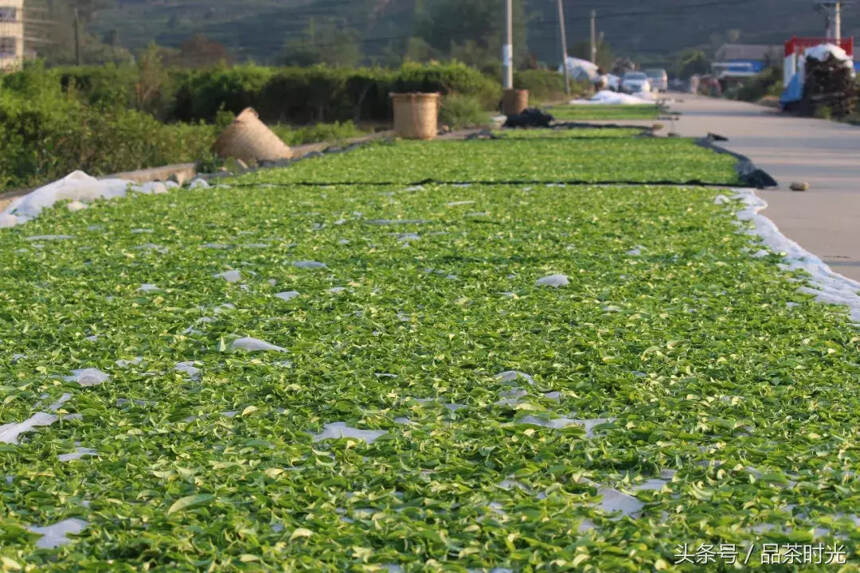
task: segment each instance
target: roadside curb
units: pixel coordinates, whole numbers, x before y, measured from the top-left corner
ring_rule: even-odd
[[[764,189],[774,187],[778,187],[778,182],[769,174],[755,165],[749,157],[729,150],[719,146],[714,143],[714,139],[710,137],[695,139],[695,143],[701,147],[708,149],[717,153],[729,155],[737,159],[735,168],[741,181],[741,187],[750,187],[758,189]]]

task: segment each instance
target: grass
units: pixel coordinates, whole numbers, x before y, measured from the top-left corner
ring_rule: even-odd
[[[359,128],[352,122],[334,122],[332,123],[323,123],[307,126],[294,126],[279,124],[271,126],[272,131],[288,145],[301,145],[320,142],[341,142],[352,138],[356,138],[367,134],[367,132]]]
[[[627,139],[644,134],[643,129],[613,128],[572,128],[563,127],[552,129],[511,129],[497,130],[493,133],[498,137],[506,139],[523,139],[527,140],[546,139]]]
[[[619,120],[648,120],[657,119],[661,113],[658,105],[609,105],[583,104],[581,105],[566,105],[549,108],[549,112],[559,121]]]
[[[565,181],[604,182],[705,182],[719,184],[735,184],[738,180],[734,167],[735,159],[727,155],[718,155],[696,145],[691,140],[623,137],[610,138],[611,131],[593,130],[603,137],[578,137],[579,130],[570,130],[569,137],[558,138],[556,132],[546,131],[547,137],[521,139],[514,130],[506,140],[440,141],[430,142],[402,141],[369,145],[345,154],[329,155],[311,162],[302,162],[283,170],[255,173],[240,179],[241,183],[383,184],[408,184],[431,180],[438,182],[550,182]]]
[[[191,190],[101,202],[77,214],[54,208],[26,226],[0,231],[0,385],[0,422],[21,421],[67,393],[72,397],[58,413],[79,415],[26,435],[19,445],[0,445],[0,525],[2,566],[30,565],[41,570],[295,570],[379,571],[397,563],[406,571],[504,567],[639,571],[672,566],[677,544],[812,543],[816,526],[829,529],[854,557],[860,538],[852,518],[859,495],[856,414],[860,407],[858,336],[842,308],[817,304],[779,269],[779,256],[750,257],[759,247],[737,228],[733,205],[715,205],[716,190],[692,187],[500,185],[282,186],[292,169],[333,166],[315,159],[286,170],[260,172],[258,186]],[[25,528],[75,517],[90,523],[75,541],[56,550],[38,549]],[[387,433],[370,444],[354,439],[312,441],[310,434],[335,421]],[[641,515],[619,517],[600,505],[611,492],[624,492],[642,503]],[[605,419],[588,434],[578,425],[556,430],[528,423],[527,417]],[[83,388],[62,379],[75,369],[98,367],[112,376],[102,385]],[[254,354],[229,349],[236,337],[254,336],[289,350]],[[389,172],[417,148],[401,144],[367,150],[388,153]],[[571,277],[568,287],[537,287],[536,279],[556,273]],[[56,457],[81,446],[99,454],[63,464]],[[657,490],[636,489],[669,469],[676,473]],[[496,375],[509,369],[528,373],[534,380],[501,381]],[[558,162],[551,173],[576,178],[579,166]],[[197,381],[174,368],[188,360],[201,370]],[[230,268],[242,272],[237,284],[212,276]],[[481,149],[492,158],[489,146],[458,142],[462,154]],[[324,261],[327,269],[298,268],[295,261]],[[26,239],[45,234],[71,236],[65,241]],[[274,294],[293,290],[301,295],[286,302]],[[146,282],[162,290],[141,293]],[[142,360],[121,368],[116,360]]]

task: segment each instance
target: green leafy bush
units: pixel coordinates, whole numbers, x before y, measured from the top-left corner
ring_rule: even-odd
[[[388,121],[391,116],[390,93],[415,91],[474,96],[485,109],[495,108],[502,94],[498,82],[461,63],[425,64],[409,63],[398,69],[368,68],[296,67],[274,68],[248,65],[200,70],[161,69],[157,61],[137,66],[73,67],[48,70],[40,67],[8,76],[4,83],[13,86],[14,90],[31,92],[38,87],[47,90],[58,84],[67,95],[99,108],[123,107],[146,111],[165,121],[214,122],[219,111],[238,113],[247,107],[255,108],[265,122],[303,124],[352,121]],[[154,75],[157,85],[151,85]]]
[[[247,65],[230,68],[221,67],[203,71],[190,71],[175,74],[173,81],[177,82],[176,93],[171,120],[188,122],[202,120],[209,122],[213,121],[217,113],[222,110],[238,113],[247,107],[256,107],[260,92],[273,75],[272,69],[253,65]]]
[[[546,102],[558,101],[569,99],[565,92],[565,81],[563,75],[551,70],[524,70],[516,73],[514,77],[514,88],[519,89],[529,89],[530,105]],[[591,90],[588,82],[571,80],[571,98],[583,96]]]
[[[734,93],[729,95],[735,99],[752,102],[756,102],[767,96],[779,96],[783,90],[783,74],[781,68],[769,68],[751,79],[737,89]]]
[[[138,80],[138,69],[132,65],[118,66],[109,64],[104,66],[68,67],[52,69],[50,73],[56,76],[65,92],[77,96],[90,105],[101,107],[135,107],[135,86]]]
[[[283,125],[275,125],[270,128],[287,144],[292,146],[320,142],[339,142],[360,136],[364,134],[353,122],[349,121],[298,127],[294,127]]]
[[[487,126],[490,122],[489,114],[484,108],[476,97],[466,95],[452,94],[443,98],[439,114],[439,123],[450,126],[452,128],[456,129],[479,126]]]
[[[71,96],[61,94],[58,90],[28,97],[9,92],[0,93],[0,188],[24,187],[55,179],[77,169],[96,175],[193,160],[204,153],[212,143],[215,134],[213,126],[203,125],[163,124],[148,114],[126,109],[99,109],[88,106]]]

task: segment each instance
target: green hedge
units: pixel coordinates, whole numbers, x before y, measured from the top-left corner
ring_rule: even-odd
[[[464,64],[426,65],[408,64],[396,70],[374,68],[346,69],[323,67],[279,69],[244,67],[188,73],[178,88],[175,119],[183,121],[212,121],[220,108],[238,114],[244,107],[253,106],[265,121],[299,123],[346,121],[385,121],[390,119],[391,107],[389,93],[411,91],[451,93],[476,97],[488,109],[496,106],[501,93],[498,83],[466,65]]]
[[[248,65],[200,70],[164,69],[154,74],[159,81],[156,86],[145,84],[153,78],[141,78],[141,71],[134,66],[67,67],[48,70],[35,66],[7,77],[2,83],[10,85],[37,82],[44,86],[59,85],[66,94],[98,108],[126,108],[149,112],[164,121],[213,122],[219,110],[238,113],[246,107],[255,107],[264,121],[300,124],[343,121],[388,121],[391,115],[390,93],[408,91],[437,92],[475,97],[486,109],[496,108],[502,94],[498,82],[463,64],[456,63],[423,65],[411,63],[397,69],[367,68],[351,69],[320,66],[308,68],[274,68]],[[157,97],[143,97],[137,92],[142,91],[157,91]]]
[[[96,175],[187,161],[193,161],[207,152],[215,136],[214,127],[206,125],[163,124],[148,114],[121,108],[105,110],[87,106],[78,100],[59,93],[48,92],[28,97],[6,91],[0,93],[0,189],[31,186],[62,177],[77,168]]]
[[[518,89],[529,89],[530,103],[545,103],[562,101],[569,98],[566,94],[563,74],[548,70],[524,70],[516,73],[514,77],[514,87]],[[580,97],[590,93],[591,87],[587,81],[571,81],[571,93],[570,98]]]
[[[359,133],[352,121],[389,121],[391,113],[389,93],[404,91],[435,91],[462,96],[488,109],[495,107],[501,95],[498,83],[461,63],[425,65],[409,64],[399,69],[271,68],[250,65],[201,71],[150,69],[144,74],[135,66],[69,67],[46,70],[38,64],[0,78],[0,189],[30,186],[61,177],[78,168],[95,175],[194,160],[206,156],[217,132],[216,121],[251,106],[291,145],[332,138],[343,139]],[[280,123],[308,124],[330,123],[297,130],[273,124]]]

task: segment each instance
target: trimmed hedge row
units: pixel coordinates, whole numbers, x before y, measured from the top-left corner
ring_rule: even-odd
[[[390,93],[408,91],[440,92],[475,97],[487,109],[496,108],[502,95],[499,83],[462,63],[421,65],[407,64],[398,69],[369,68],[349,69],[320,66],[308,68],[273,68],[250,65],[202,70],[165,69],[162,74],[143,75],[134,67],[74,67],[51,70],[47,73],[68,92],[92,105],[103,107],[128,107],[150,112],[166,121],[214,121],[219,110],[238,113],[246,107],[254,107],[266,123],[287,122],[297,124],[343,121],[388,121],[391,114]],[[143,102],[140,93],[148,90],[155,102]],[[154,75],[159,85],[145,85]]]
[[[497,83],[465,65],[457,64],[422,66],[411,64],[397,70],[379,69],[341,69],[324,67],[271,69],[247,66],[191,73],[180,81],[176,95],[175,119],[185,121],[212,120],[220,108],[237,113],[247,106],[255,107],[264,121],[300,123],[344,121],[387,121],[391,115],[390,93],[412,91],[454,93],[476,97],[487,108],[495,108],[502,92]]]
[[[0,92],[0,190],[35,185],[59,178],[78,168],[94,175],[195,160],[207,154],[215,135],[215,128],[209,125],[163,124],[148,114],[126,109],[98,110],[72,98],[48,93],[33,97]]]
[[[277,68],[247,65],[199,70],[173,69],[140,69],[134,66],[69,67],[46,70],[37,68],[20,73],[44,76],[44,81],[60,85],[64,92],[98,108],[123,107],[147,112],[164,121],[213,122],[219,111],[238,113],[246,107],[255,107],[265,122],[302,124],[343,121],[388,121],[392,115],[389,93],[411,91],[438,92],[475,98],[486,109],[497,109],[501,95],[499,81],[463,64],[455,63],[425,65],[410,63],[398,69],[370,68],[349,69],[320,66],[308,68],[289,67]],[[516,74],[516,87],[530,90],[535,101],[544,101],[562,98],[565,94],[561,74],[544,70],[524,70]]]
[[[30,186],[60,177],[77,168],[95,175],[199,159],[207,155],[219,123],[251,105],[268,124],[332,124],[295,131],[285,127],[278,131],[292,145],[316,136],[347,137],[357,132],[351,121],[389,121],[391,116],[390,92],[419,91],[458,95],[451,100],[461,117],[466,111],[470,122],[480,109],[496,109],[501,96],[500,83],[461,63],[423,65],[408,64],[399,69],[271,68],[251,65],[195,71],[124,66],[76,67],[45,69],[37,64],[0,78],[0,189]],[[536,99],[549,99],[564,88],[559,75],[545,70],[518,73],[518,86],[531,89]]]

